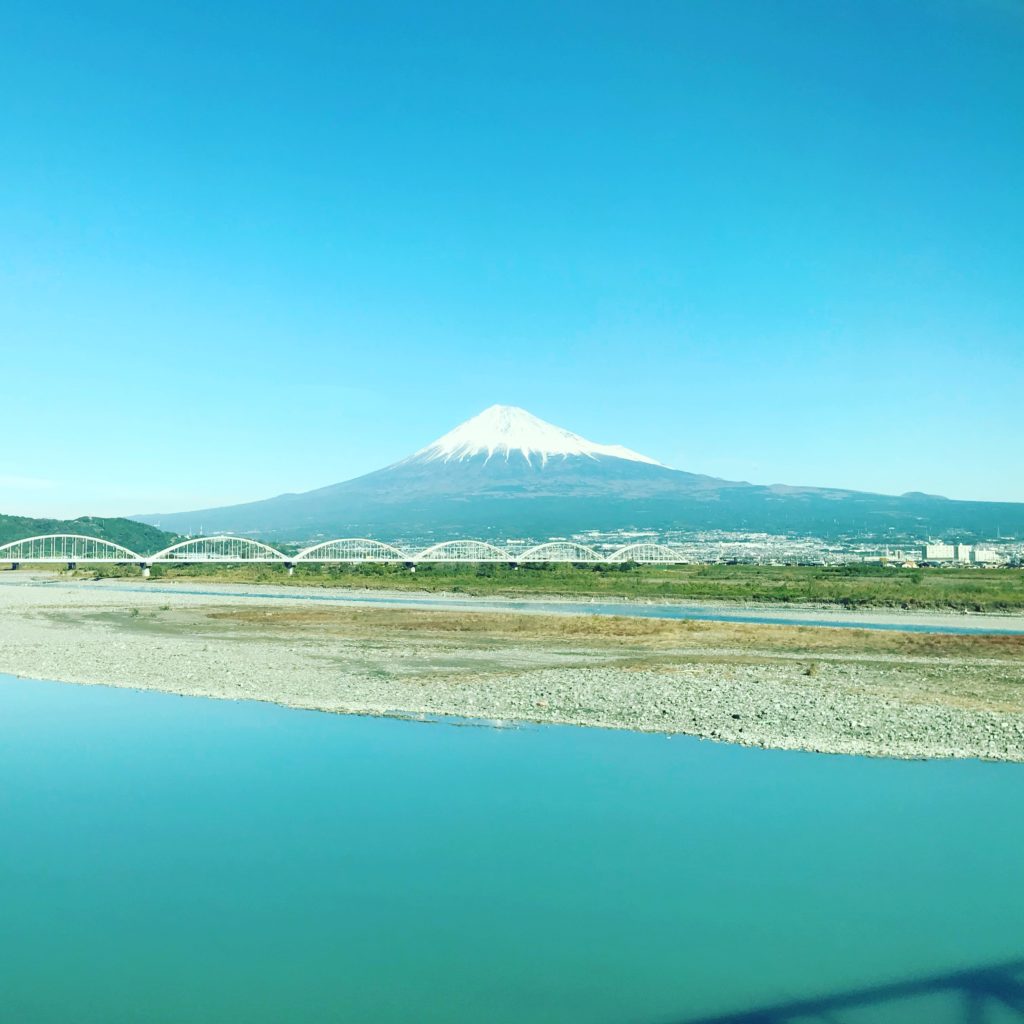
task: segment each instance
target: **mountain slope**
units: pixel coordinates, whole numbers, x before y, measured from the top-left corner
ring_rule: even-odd
[[[180,532],[231,532],[294,540],[343,535],[406,536],[548,536],[594,529],[718,529],[823,534],[852,533],[881,535],[892,531],[919,536],[955,531],[964,538],[995,535],[996,531],[1024,533],[1024,505],[953,501],[924,494],[891,496],[824,488],[756,485],[674,470],[623,446],[597,444],[513,407],[493,406],[396,464],[355,479],[300,494],[286,494],[257,502],[197,512],[142,516],[138,519]]]
[[[84,517],[73,520],[63,520],[0,515],[0,544],[30,537],[51,534],[79,534],[115,542],[141,554],[149,554],[167,547],[176,540],[174,535],[133,519],[119,518]]]

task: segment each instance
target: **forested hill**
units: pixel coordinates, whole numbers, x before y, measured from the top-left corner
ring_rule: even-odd
[[[177,539],[176,535],[137,521],[119,518],[83,517],[72,520],[43,519],[0,514],[0,544],[33,536],[64,533],[85,535],[112,541],[126,547],[139,554],[151,554],[168,546]]]

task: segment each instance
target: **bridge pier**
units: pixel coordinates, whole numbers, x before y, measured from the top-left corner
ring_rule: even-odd
[[[69,561],[67,564],[67,569],[70,571],[76,569],[77,563],[73,561]]]
[[[142,561],[139,565],[141,570],[141,574],[143,578],[150,578],[150,565]]]
[[[287,570],[287,576],[293,576],[295,567],[293,562],[284,562],[285,566]]]
[[[416,567],[415,563],[411,562],[405,562],[406,566],[410,572],[416,573]]]

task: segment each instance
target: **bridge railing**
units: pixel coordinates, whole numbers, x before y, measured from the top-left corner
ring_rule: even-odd
[[[255,540],[226,535],[194,538],[174,544],[146,559],[153,563],[196,562],[229,562],[240,563],[263,562],[285,562],[290,560],[286,555],[271,546]]]
[[[647,542],[635,543],[605,553],[581,543],[559,539],[516,550],[475,539],[447,540],[415,552],[369,538],[339,538],[321,542],[290,555],[255,539],[228,535],[188,538],[153,554],[141,554],[114,542],[85,535],[55,534],[19,539],[0,546],[0,562],[23,563],[138,563],[142,565],[200,563],[263,563],[287,565],[319,563],[463,563],[530,563],[619,564],[631,561],[644,564],[669,564],[687,561],[682,552],[669,546]]]
[[[0,546],[0,562],[48,564],[53,563],[120,563],[141,562],[144,557],[130,549],[110,541],[85,535],[71,534],[53,534],[36,536],[13,541]]]
[[[499,562],[513,562],[517,559],[508,551],[487,542],[475,540],[452,540],[430,546],[413,557],[413,561],[422,562],[459,562],[476,563]]]
[[[605,557],[591,547],[574,542],[554,541],[540,544],[532,547],[519,554],[518,560],[525,563],[536,562],[555,562],[588,563],[605,561]]]
[[[350,563],[373,562],[382,563],[411,561],[413,556],[390,544],[365,538],[339,538],[314,545],[299,552],[295,557],[295,562],[329,562]]]

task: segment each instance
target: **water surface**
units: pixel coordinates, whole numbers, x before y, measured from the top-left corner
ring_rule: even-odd
[[[502,729],[339,716],[154,693],[0,678],[0,1018],[26,1024],[289,1022],[663,1022],[1024,955],[1024,766],[965,762],[916,763],[745,749],[687,738],[557,727]],[[868,1018],[877,1022],[923,1019],[885,1006]]]

